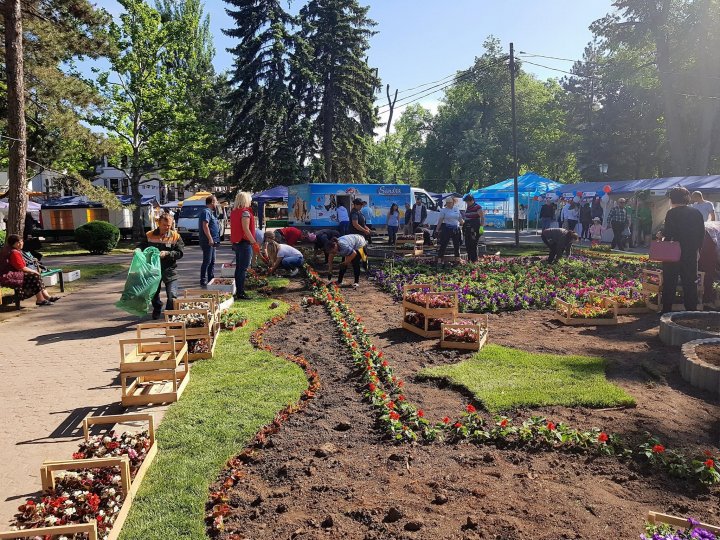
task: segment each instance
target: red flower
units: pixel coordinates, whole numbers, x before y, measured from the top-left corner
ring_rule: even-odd
[[[468,404],[466,408],[466,411],[471,414],[476,412],[476,411],[475,407],[471,404]]]
[[[556,425],[552,422],[548,422],[546,426],[548,430],[553,431],[556,429]]]
[[[398,381],[397,384],[398,388],[402,388],[404,386],[404,382],[402,381]]]
[[[393,401],[389,401],[387,405],[388,408],[390,409],[394,409],[395,407],[395,403]]]
[[[708,469],[713,469],[715,465],[715,463],[713,459],[709,459],[705,461],[704,464]]]
[[[399,395],[397,399],[402,402],[403,401],[405,401],[405,399],[404,395]]]
[[[76,452],[72,454],[72,458],[75,459],[83,459],[85,458],[85,454],[81,452]]]
[[[378,358],[382,358],[384,356],[382,351],[380,352],[378,352]]]
[[[403,431],[407,431],[408,430],[408,426],[407,425],[403,425],[402,427]]]
[[[99,496],[95,494],[90,494],[87,499],[87,502],[91,509],[95,512],[98,510],[101,500]]]
[[[363,320],[359,317],[356,319],[358,323],[362,321]]]
[[[376,351],[377,350],[375,345],[372,345],[371,348],[372,351]]]
[[[704,453],[705,456],[709,458],[712,457],[713,453],[709,450],[705,450]]]
[[[371,353],[368,351],[367,350],[364,354],[365,358],[369,358],[368,359],[371,357]]]
[[[391,411],[389,415],[390,419],[394,421],[396,421],[400,419],[400,415],[396,412],[395,411]]]
[[[389,364],[388,363],[386,360],[383,360],[382,363],[382,367],[388,367]]]
[[[657,444],[653,446],[652,451],[654,453],[659,453],[657,454],[663,453],[665,452],[665,448],[664,446],[660,444]]]
[[[443,423],[448,424],[451,422],[451,419],[447,416],[442,419]]]
[[[423,418],[425,415],[424,416],[424,411],[421,409],[420,408],[417,412],[417,414],[419,418]]]
[[[386,397],[386,393],[382,393],[380,397],[381,397],[381,399],[385,400],[387,396]]]
[[[372,383],[371,382],[368,386],[368,387],[371,392],[374,392],[376,389],[376,385]]]
[[[456,422],[454,425],[455,428],[461,428],[462,426],[463,425],[459,422]]]
[[[499,424],[501,428],[502,427],[506,427],[508,424],[508,420],[506,419],[502,419]]]
[[[602,443],[606,443],[607,442],[609,438],[607,434],[603,432],[600,432],[598,436],[598,442]]]
[[[110,450],[112,450],[117,448],[120,446],[119,442],[115,441],[112,441],[108,443],[107,442],[106,447]]]

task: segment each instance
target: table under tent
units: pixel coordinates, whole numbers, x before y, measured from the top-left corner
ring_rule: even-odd
[[[252,199],[258,206],[258,223],[262,229],[271,228],[286,227],[288,224],[288,210],[287,206],[288,200],[288,188],[285,186],[276,186],[260,193],[253,194]]]
[[[497,228],[512,228],[514,212],[514,179],[511,178],[484,188],[469,192],[483,208],[485,216],[486,227]],[[527,213],[526,227],[537,226],[539,211],[543,198],[547,193],[565,189],[565,185],[559,182],[545,178],[533,172],[528,172],[518,178],[518,193],[519,197],[518,204],[526,205]]]

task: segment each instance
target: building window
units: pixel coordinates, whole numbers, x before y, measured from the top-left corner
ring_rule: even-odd
[[[90,208],[86,210],[86,216],[87,222],[97,221],[101,220],[102,221],[109,221],[109,213],[108,209],[104,208]]]
[[[59,210],[55,209],[50,211],[50,222],[52,230],[74,230],[74,226],[73,219],[72,210]]]

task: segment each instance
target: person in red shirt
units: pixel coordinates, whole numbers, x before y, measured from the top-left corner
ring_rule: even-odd
[[[20,235],[10,234],[6,239],[5,245],[0,252],[0,285],[19,290],[20,298],[25,299],[36,296],[36,305],[43,306],[51,305],[60,298],[51,296],[46,291],[39,272],[27,266],[22,253],[24,242]]]
[[[251,207],[252,201],[250,192],[239,192],[236,197],[233,209],[230,216],[231,228],[231,242],[236,255],[235,280],[236,288],[235,298],[238,300],[251,298],[245,292],[244,287],[247,270],[251,264],[253,252],[260,254],[260,246],[257,242],[255,234],[255,217]]]
[[[305,233],[299,229],[292,227],[284,227],[286,228],[276,229],[275,232],[275,237],[278,243],[283,243],[291,246],[295,246],[300,240],[304,238]]]

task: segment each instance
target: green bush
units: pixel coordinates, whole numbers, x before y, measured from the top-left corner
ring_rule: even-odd
[[[3,246],[5,242],[6,236],[6,231],[2,230],[4,231],[0,231],[0,246]]]
[[[93,254],[103,254],[108,253],[117,246],[120,236],[120,230],[115,226],[110,223],[103,221],[93,221],[79,227],[75,230],[75,240],[80,247],[87,250]]]

